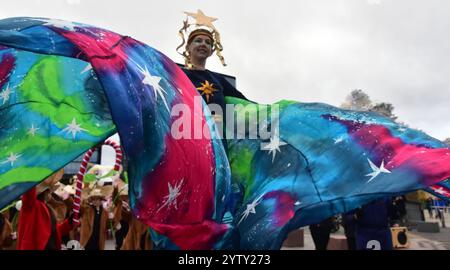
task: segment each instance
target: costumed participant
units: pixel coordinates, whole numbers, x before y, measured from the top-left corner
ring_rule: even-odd
[[[388,223],[390,227],[399,227],[400,225],[400,215],[399,208],[396,202],[395,198],[391,198],[388,200],[387,207],[388,219]]]
[[[118,215],[120,215],[120,221],[121,227],[119,231],[117,231],[121,234],[125,233],[126,234],[122,242],[117,241],[117,245],[120,245],[120,250],[152,250],[152,243],[149,228],[147,225],[139,221],[131,212],[128,202],[128,185],[124,185],[121,187],[119,187],[119,196],[116,209],[118,210]],[[125,228],[127,230],[122,230]]]
[[[8,222],[10,223],[11,227],[11,241],[12,241],[10,245],[2,246],[6,250],[16,250],[17,236],[18,222],[20,210],[21,210],[22,202],[23,201],[19,200],[15,202],[14,202],[13,206],[9,207],[10,208],[6,210],[3,213]],[[6,241],[9,242],[9,239]]]
[[[315,249],[318,250],[327,250],[328,243],[330,238],[331,231],[333,227],[333,217],[330,217],[319,223],[310,225],[309,227],[313,241],[315,245]]]
[[[56,219],[58,223],[64,220],[69,217],[67,216],[68,210],[67,205],[65,201],[69,198],[69,194],[66,193],[64,189],[67,186],[59,182],[55,184],[55,188],[56,190],[52,193],[50,198],[47,204],[52,207],[56,215]]]
[[[148,229],[148,226],[139,221],[132,213],[129,205],[128,190],[128,185],[118,177],[114,182],[113,205],[114,203],[114,222],[116,246],[116,250],[148,250],[152,249],[152,245],[150,233]]]
[[[66,216],[71,216],[73,212],[73,208],[74,198],[76,191],[76,180],[71,180],[74,181],[64,187],[64,201],[66,205],[67,209],[67,213]],[[76,178],[76,176],[73,177]]]
[[[127,233],[123,241],[122,245],[120,249],[123,250],[152,250],[152,242],[149,227],[145,224],[141,222],[135,217],[131,216]]]
[[[434,185],[450,177],[450,149],[443,143],[419,131],[411,129],[375,113],[344,110],[326,104],[283,101],[268,106],[272,113],[260,124],[270,127],[269,137],[260,132],[256,138],[227,138],[227,153],[220,139],[214,138],[215,125],[205,103],[196,113],[195,99],[201,99],[198,91],[180,68],[162,53],[130,37],[84,24],[41,18],[11,18],[0,21],[0,85],[3,101],[0,105],[0,121],[3,125],[0,134],[0,175],[0,208],[9,204],[34,185],[84,152],[118,131],[128,165],[130,206],[134,215],[152,229],[152,240],[156,248],[173,249],[279,249],[288,233],[297,228],[316,223],[340,213],[344,213],[385,196],[394,196]],[[197,138],[180,136],[180,124],[196,122],[202,126],[204,135]],[[225,104],[258,105],[235,97],[225,96]],[[229,241],[233,230],[238,230],[238,241]],[[240,193],[233,193],[232,184],[238,186]],[[237,116],[245,111],[236,111]]]
[[[74,198],[76,191],[75,183],[74,179],[76,179],[76,175],[69,180],[69,184],[64,186],[62,191],[58,192],[57,190],[55,193],[59,192],[58,193],[59,195],[62,199],[65,205],[66,211],[65,218],[68,218],[73,217],[73,210]],[[67,243],[71,240],[75,240],[78,227],[77,229],[71,230],[68,235],[66,235],[62,237],[63,243]]]
[[[104,250],[106,238],[112,238],[116,224],[114,214],[115,210],[113,200],[114,182],[120,177],[122,156],[122,151],[117,143],[107,139],[103,144],[112,146],[116,151],[116,162],[114,166],[89,165],[89,161],[95,151],[100,145],[93,147],[86,152],[80,165],[76,180],[76,191],[74,203],[74,219],[76,224],[77,222],[80,205],[82,203],[81,211],[80,242],[81,247],[88,250]],[[80,194],[85,199],[83,203],[80,200]]]
[[[210,110],[226,152],[228,152],[227,131],[227,123],[226,119],[227,115],[226,97],[233,97],[241,100],[250,101],[222,75],[211,71],[206,68],[207,59],[215,53],[220,60],[223,66],[226,66],[224,58],[221,53],[223,49],[220,33],[212,23],[217,19],[206,16],[200,9],[197,13],[187,12],[183,12],[188,16],[183,22],[183,26],[179,31],[179,35],[182,39],[182,43],[176,49],[179,54],[183,56],[184,60],[184,66],[182,69],[202,97]],[[241,203],[241,197],[243,193],[241,185],[237,184],[232,186],[233,192],[229,205],[231,212]],[[239,241],[239,233],[233,228],[228,235],[231,235],[227,245],[236,246]],[[228,223],[232,221],[231,213],[227,212],[227,218],[223,219]],[[196,19],[191,23],[190,18]],[[184,48],[183,52],[178,51],[182,48]]]
[[[80,245],[86,250],[104,250],[108,231],[109,216],[110,207],[104,204],[107,202],[108,198],[112,196],[113,188],[110,184],[109,186],[97,187],[93,189],[87,188],[83,189],[83,200],[80,215],[81,219],[80,220],[81,225],[80,228]]]
[[[129,205],[128,190],[128,185],[124,183],[124,181],[119,178],[114,181],[113,205],[115,206],[114,211],[114,217],[115,231],[114,231],[116,243],[116,250],[120,250],[123,244],[123,241],[128,232],[130,223],[132,218],[131,210]]]
[[[10,221],[9,220],[9,210],[0,213],[0,250],[6,249],[12,246],[13,242],[13,236],[12,238],[13,229]]]
[[[210,108],[213,117],[223,138],[226,138],[224,130],[226,123],[225,119],[226,113],[225,98],[226,96],[238,98],[244,100],[249,100],[239,91],[222,75],[206,69],[206,61],[215,51],[224,66],[226,66],[221,52],[223,48],[221,43],[220,34],[217,29],[213,26],[211,18],[207,17],[200,10],[196,13],[185,12],[188,16],[197,19],[196,24],[190,24],[187,17],[183,24],[183,28],[180,29],[179,34],[182,38],[182,44],[178,46],[177,51],[184,46],[185,51],[180,54],[184,57],[185,63],[183,70],[189,78]],[[219,110],[210,105],[216,105],[221,106]],[[189,36],[185,45],[185,34]],[[223,141],[226,149],[226,140]]]
[[[342,226],[343,224],[344,231],[346,238],[347,246],[348,250],[356,250],[356,225],[357,219],[355,210],[353,210],[349,212],[342,215]]]
[[[399,221],[399,225],[403,227],[406,226],[408,226],[407,211],[406,206],[406,199],[405,195],[401,196],[398,196],[395,200],[397,206],[400,219]]]
[[[55,185],[61,178],[64,173],[62,169],[51,176],[38,185],[27,192],[22,197],[22,204],[19,216],[18,227],[17,244],[16,248],[19,250],[61,250],[61,237],[69,232],[72,228],[72,219],[67,219],[62,222],[58,223],[56,219],[56,215],[53,209],[47,203],[51,198],[53,190],[56,186]]]
[[[393,246],[391,232],[389,224],[389,220],[388,207],[391,202],[389,198],[374,201],[362,207],[356,211],[357,220],[356,225],[356,250],[363,250],[372,249],[377,250],[392,250]]]

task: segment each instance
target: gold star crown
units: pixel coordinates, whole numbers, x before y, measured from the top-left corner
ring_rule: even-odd
[[[223,65],[226,66],[224,58],[221,54],[223,47],[221,43],[220,34],[217,30],[212,23],[218,19],[206,16],[201,10],[197,10],[198,13],[184,12],[187,16],[183,23],[183,27],[179,31],[179,35],[182,39],[182,43],[176,49],[179,54],[183,56],[185,60],[185,64],[187,68],[192,68],[192,63],[190,63],[189,57],[185,47],[184,53],[178,50],[183,47],[186,43],[185,35],[188,36],[188,43],[197,35],[202,34],[206,34],[212,39],[213,43],[213,49]],[[192,23],[188,20],[191,18],[195,19],[195,23]]]

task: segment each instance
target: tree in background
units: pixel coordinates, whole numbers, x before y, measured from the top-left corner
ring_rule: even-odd
[[[369,110],[372,106],[372,101],[371,101],[369,96],[363,90],[359,89],[355,89],[349,94],[344,102],[341,106],[341,108],[348,109],[352,110],[365,111]]]
[[[396,121],[398,117],[397,116],[393,114],[394,106],[390,103],[381,102],[376,104],[369,109],[369,111],[373,111],[381,114],[382,115],[387,117],[394,121]]]
[[[398,117],[393,113],[395,107],[391,103],[383,102],[378,103],[374,104],[367,93],[360,89],[355,89],[347,96],[345,102],[341,106],[341,108],[353,110],[364,111],[371,111],[376,112],[384,116],[389,118],[394,121],[396,121]]]
[[[448,138],[446,138],[443,142],[450,146],[450,137]]]

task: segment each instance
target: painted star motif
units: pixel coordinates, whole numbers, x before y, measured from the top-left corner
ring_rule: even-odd
[[[345,140],[346,139],[342,136],[339,137],[334,139],[334,144],[337,144]]]
[[[197,90],[201,91],[201,95],[205,95],[207,103],[209,103],[209,98],[214,96],[214,92],[219,91],[213,87],[215,85],[211,83],[208,81],[206,79],[204,83],[201,83],[201,87],[197,87]]]
[[[181,193],[180,190],[181,190],[184,180],[183,178],[180,182],[173,187],[172,187],[170,183],[168,183],[168,186],[169,194],[164,197],[164,202],[161,206],[157,211],[158,212],[163,208],[167,206],[169,208],[172,206],[170,205],[174,205],[175,209],[177,209],[177,201],[176,201],[178,197]]]
[[[437,193],[442,195],[446,195],[446,196],[450,195],[443,187],[437,188],[433,188],[435,187],[431,188]]]
[[[42,25],[54,26],[52,27],[60,28],[71,31],[74,31],[76,26],[74,23],[67,21],[55,19],[42,19],[39,21],[46,22]]]
[[[209,17],[205,15],[202,11],[198,9],[197,12],[198,13],[184,12],[184,13],[193,18],[196,20],[196,25],[199,26],[206,26],[210,27],[214,29],[214,27],[212,23],[213,22],[217,20],[217,18]]]
[[[17,161],[17,160],[21,155],[22,154],[18,154],[10,153],[10,155],[6,160],[2,162],[2,164],[10,162],[11,166],[13,166],[15,161]]]
[[[92,70],[92,66],[93,65],[89,64],[83,69],[85,70],[81,71],[80,75],[85,73],[91,70]]]
[[[37,130],[41,129],[33,126],[35,125],[33,123],[30,129],[29,129],[27,133],[34,137]]]
[[[278,135],[276,133],[275,136],[271,137],[270,139],[270,143],[264,146],[262,150],[269,151],[268,153],[271,154],[272,152],[272,162],[273,164],[276,154],[277,151],[281,153],[280,146],[286,145],[286,143],[281,141]]]
[[[245,219],[251,214],[249,213],[256,214],[256,207],[260,202],[260,201],[263,196],[264,195],[261,195],[252,202],[253,203],[247,204],[246,209],[242,214],[242,216],[239,222],[238,221],[238,225]]]
[[[3,100],[2,106],[3,105],[9,100],[11,92],[12,94],[13,92],[9,87],[9,85],[7,85],[6,89],[1,92],[0,91],[0,96]]]
[[[67,124],[67,127],[62,130],[68,133],[72,133],[73,139],[75,139],[77,133],[83,131],[88,131],[85,129],[81,128],[81,124],[77,124],[75,118],[73,118],[72,122],[69,124]]]
[[[144,69],[138,65],[138,68],[140,72],[144,77],[142,81],[142,83],[148,85],[152,87],[155,95],[155,99],[157,100],[159,95],[161,97],[168,111],[170,111],[165,97],[164,94],[166,94],[166,92],[159,84],[161,80],[161,77],[151,75],[146,66],[144,66]]]
[[[370,176],[371,178],[366,182],[368,183],[370,182],[378,176],[379,174],[384,173],[391,173],[391,171],[387,170],[384,166],[384,160],[382,160],[380,167],[378,167],[374,164],[372,163],[370,159],[368,159],[369,164],[372,170],[372,173],[367,174],[366,176]]]

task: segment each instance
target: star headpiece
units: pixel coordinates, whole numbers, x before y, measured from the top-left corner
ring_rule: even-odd
[[[192,63],[190,63],[189,56],[186,49],[182,53],[178,50],[186,44],[185,36],[189,36],[187,41],[188,45],[192,39],[196,36],[201,34],[209,36],[213,42],[213,49],[223,65],[226,66],[224,58],[221,54],[223,47],[221,43],[220,34],[217,30],[212,23],[218,19],[206,16],[201,10],[197,10],[197,13],[188,12],[184,12],[187,16],[183,23],[183,27],[179,31],[179,35],[182,39],[182,43],[176,49],[179,54],[183,56],[185,60],[185,64],[187,68],[192,68]],[[190,22],[190,18],[195,19],[195,23]]]

